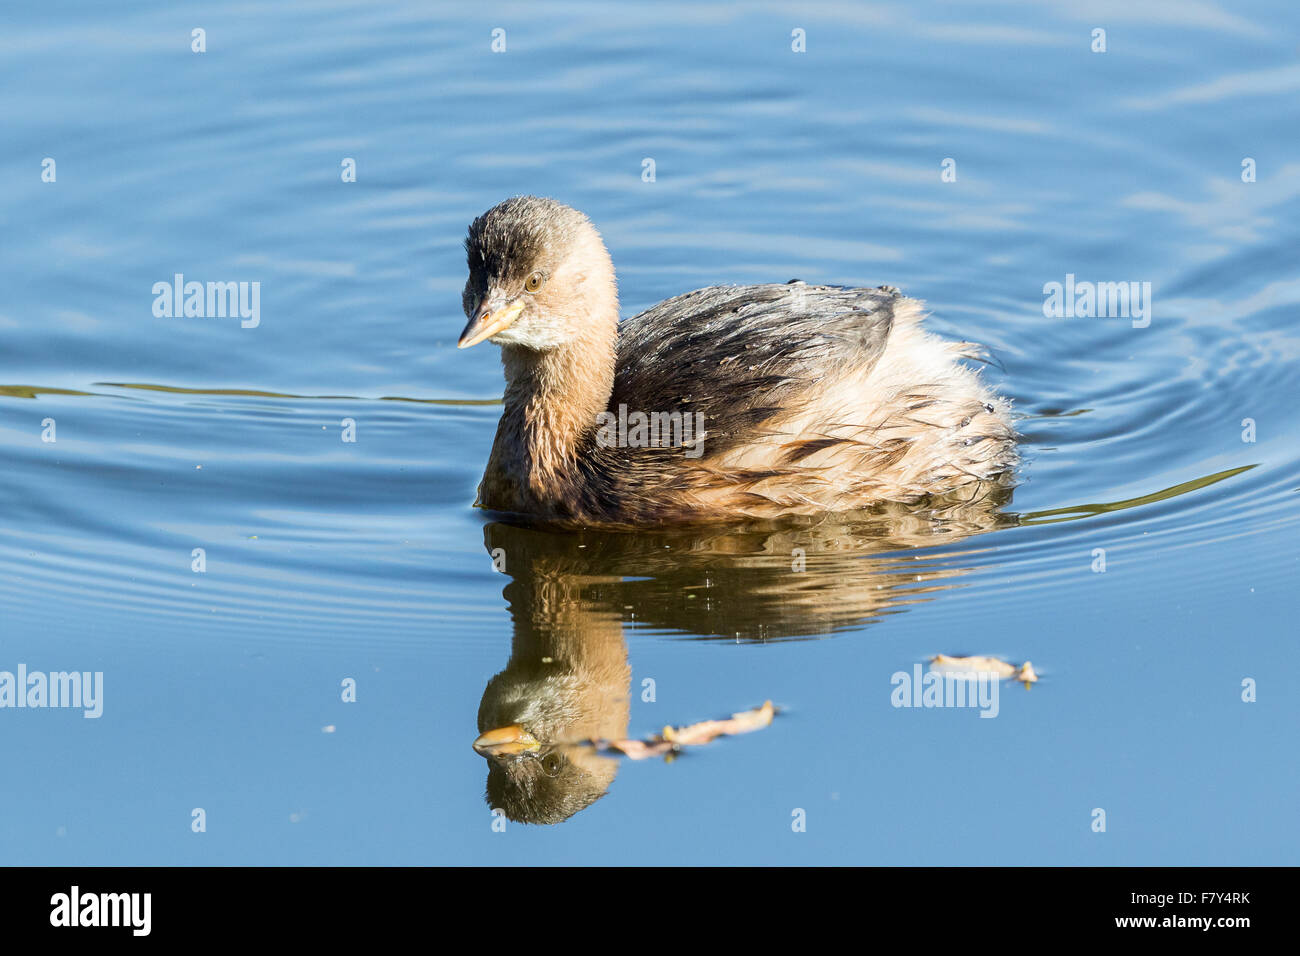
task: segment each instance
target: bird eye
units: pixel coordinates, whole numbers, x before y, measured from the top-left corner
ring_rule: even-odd
[[[544,773],[549,777],[553,777],[557,775],[563,767],[564,759],[560,753],[556,752],[551,752],[544,757],[541,762]]]
[[[535,272],[527,278],[525,285],[525,291],[531,293],[535,293],[541,288],[545,281],[541,272]]]

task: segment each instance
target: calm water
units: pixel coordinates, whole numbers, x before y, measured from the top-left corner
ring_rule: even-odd
[[[1296,863],[1300,677],[1296,670],[1300,271],[1300,16],[1290,2],[1238,4],[1146,3],[757,7],[699,4],[370,4],[50,4],[6,10],[0,38],[5,148],[0,153],[0,670],[103,671],[103,711],[1,709],[0,861],[11,863]],[[928,302],[936,330],[985,342],[997,360],[985,373],[1017,403],[1026,461],[1013,498],[937,514],[890,512],[803,528],[682,535],[557,534],[496,522],[471,506],[496,423],[501,382],[495,348],[458,352],[464,225],[493,202],[523,191],[559,197],[592,215],[618,264],[625,315],[703,284],[789,280],[896,286]],[[491,825],[485,760],[471,749],[481,698],[515,647],[510,694],[558,693],[544,666],[615,674],[571,695],[635,736],[773,701],[784,709],[771,728],[662,761],[600,766],[602,797],[558,826]],[[1032,660],[1043,679],[1031,689],[1004,683],[998,713],[891,707],[891,677],[939,652]],[[153,283],[192,280],[260,282],[260,320],[155,317]],[[1151,282],[1151,320],[1043,316],[1045,282]],[[194,27],[206,29],[206,53],[190,51]]]

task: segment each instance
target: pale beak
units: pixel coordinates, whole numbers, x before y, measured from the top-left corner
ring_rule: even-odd
[[[473,748],[483,756],[513,755],[541,750],[541,743],[520,725],[514,724],[485,732],[474,741]]]
[[[499,333],[511,325],[522,311],[524,307],[523,300],[516,300],[494,311],[490,308],[491,302],[485,303],[479,310],[476,316],[469,321],[462,333],[457,346],[460,349],[468,348]]]

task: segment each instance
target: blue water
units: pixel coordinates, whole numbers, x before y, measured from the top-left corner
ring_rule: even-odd
[[[1292,3],[1168,3],[859,5],[298,3],[292,6],[56,3],[6,8],[0,38],[4,141],[0,158],[0,670],[103,672],[103,710],[0,709],[0,862],[28,864],[566,863],[1295,864],[1300,681],[1294,664],[1299,497],[1300,14]],[[654,536],[559,534],[500,524],[471,506],[497,421],[501,377],[494,347],[457,351],[465,224],[496,201],[521,192],[554,196],[586,211],[603,233],[618,269],[624,315],[708,283],[783,281],[896,286],[928,303],[935,330],[987,344],[996,361],[983,373],[1015,401],[1026,457],[1012,500],[949,520],[908,514],[793,531]],[[604,796],[557,826],[492,825],[485,759],[470,748],[485,687],[519,644],[559,633],[629,661],[630,736],[775,701],[783,710],[770,728],[664,761],[625,762]],[[1041,682],[1002,685],[999,713],[891,707],[891,676],[942,652],[1032,660]],[[174,277],[260,283],[260,320],[155,316],[153,287]],[[1044,284],[1077,280],[1151,282],[1152,319],[1044,317]]]

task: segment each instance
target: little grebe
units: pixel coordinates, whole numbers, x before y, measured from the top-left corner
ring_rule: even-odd
[[[487,339],[501,346],[506,385],[503,411],[478,497],[482,507],[577,525],[631,527],[741,518],[768,518],[863,508],[883,501],[914,502],[970,484],[1004,481],[1017,461],[1008,402],[990,392],[960,359],[977,356],[976,345],[943,341],[921,329],[921,304],[892,290],[811,286],[801,283],[709,287],[672,298],[620,324],[614,266],[598,232],[582,213],[552,199],[516,196],[490,209],[471,224],[466,242],[469,276],[462,299],[468,322],[457,346],[463,349]]]

